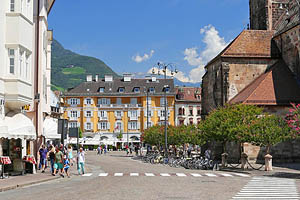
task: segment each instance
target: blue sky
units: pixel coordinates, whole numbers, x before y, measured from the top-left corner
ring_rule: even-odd
[[[179,80],[195,82],[200,81],[203,74],[203,66],[243,30],[249,22],[249,17],[248,0],[57,0],[49,17],[49,28],[54,30],[54,37],[66,48],[81,54],[96,57],[102,60],[115,71],[119,73],[129,72],[133,73],[142,72],[146,72],[154,66],[157,61],[162,61],[166,63],[176,63],[177,67],[180,71],[176,76]]]

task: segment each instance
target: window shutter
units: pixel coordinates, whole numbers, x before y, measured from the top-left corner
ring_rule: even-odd
[[[124,112],[122,110],[121,112],[121,116],[123,117],[124,116]]]
[[[107,111],[104,111],[104,116],[106,119],[108,115],[106,114],[108,114]]]
[[[156,111],[158,112],[158,117],[161,117],[161,110]]]
[[[77,122],[77,127],[80,128],[80,122]]]
[[[115,117],[117,117],[117,111],[114,111]]]
[[[98,130],[101,130],[101,126],[99,121],[98,124]]]
[[[71,115],[71,111],[66,112],[68,113],[68,116],[70,119]]]
[[[80,116],[80,111],[77,111],[77,115],[79,119]]]
[[[94,112],[95,111],[91,110],[91,117],[93,117]]]
[[[111,102],[109,98],[108,97],[107,102],[108,105],[112,103],[109,102]]]
[[[137,122],[137,128],[139,131],[140,127],[140,122]]]
[[[130,111],[129,110],[127,114],[130,119],[131,117],[132,112]]]
[[[87,130],[87,123],[84,123],[84,129]]]
[[[84,111],[84,116],[87,117],[87,111]]]
[[[129,121],[127,125],[128,126],[128,130],[131,130],[131,123]]]
[[[98,111],[98,116],[100,119],[101,113],[100,115],[101,111]]]
[[[91,100],[91,104],[94,104],[94,101],[92,97]]]
[[[70,106],[71,103],[71,99],[68,99],[67,102]]]
[[[137,110],[137,117],[140,117],[140,110]]]
[[[89,123],[91,124],[91,130],[94,130],[93,122]]]
[[[108,121],[107,125],[107,129],[110,130],[110,123]]]
[[[147,109],[144,109],[144,116],[147,117]]]

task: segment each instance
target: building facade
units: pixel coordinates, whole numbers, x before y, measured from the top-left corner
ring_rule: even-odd
[[[0,3],[0,27],[2,31],[0,33],[0,124],[0,149],[0,155],[9,156],[13,162],[10,170],[17,171],[22,171],[23,167],[22,158],[27,155],[35,155],[39,146],[36,139],[42,135],[43,129],[43,125],[42,110],[48,111],[47,98],[37,98],[48,90],[47,86],[50,85],[51,53],[52,32],[47,30],[48,28],[47,18],[55,0],[2,0]]]
[[[101,144],[112,145],[121,148],[127,143],[139,143],[141,134],[148,127],[158,124],[164,124],[167,119],[169,125],[175,125],[175,114],[174,110],[175,100],[175,95],[173,79],[156,79],[156,77],[152,77],[141,79],[133,79],[129,73],[121,78],[113,78],[112,76],[106,75],[104,79],[99,79],[97,75],[94,80],[91,76],[87,76],[87,81],[72,89],[64,94],[64,118],[69,120],[69,127],[79,127],[83,134],[82,142],[87,145],[97,145]],[[164,95],[166,91],[167,103],[167,116],[164,109],[165,101]],[[76,139],[69,138],[68,143],[76,143]]]
[[[175,99],[175,124],[176,126],[185,125],[192,125],[192,124],[196,125],[200,123],[201,119],[201,88],[189,87],[176,87],[175,90],[176,94]]]

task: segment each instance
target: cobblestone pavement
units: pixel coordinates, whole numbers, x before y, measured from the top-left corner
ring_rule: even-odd
[[[124,152],[112,152],[106,155],[97,156],[95,152],[87,152],[86,164],[89,169],[84,176],[79,176],[74,174],[71,178],[62,178],[49,182],[38,184],[0,193],[0,200],[12,199],[16,200],[55,199],[138,199],[190,199],[221,200],[226,200],[231,199],[241,192],[245,185],[253,179],[256,174],[239,172],[223,171],[195,170],[189,170],[181,168],[172,168],[168,166],[158,165],[152,165],[147,163],[143,163],[139,160],[133,157],[127,157]]]

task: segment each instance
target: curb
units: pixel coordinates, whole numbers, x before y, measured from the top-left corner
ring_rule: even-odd
[[[53,180],[60,178],[61,177],[53,177],[45,180],[41,180],[28,183],[13,185],[15,186],[4,187],[6,188],[0,188],[0,193],[3,192],[19,188],[27,186],[41,183]]]

